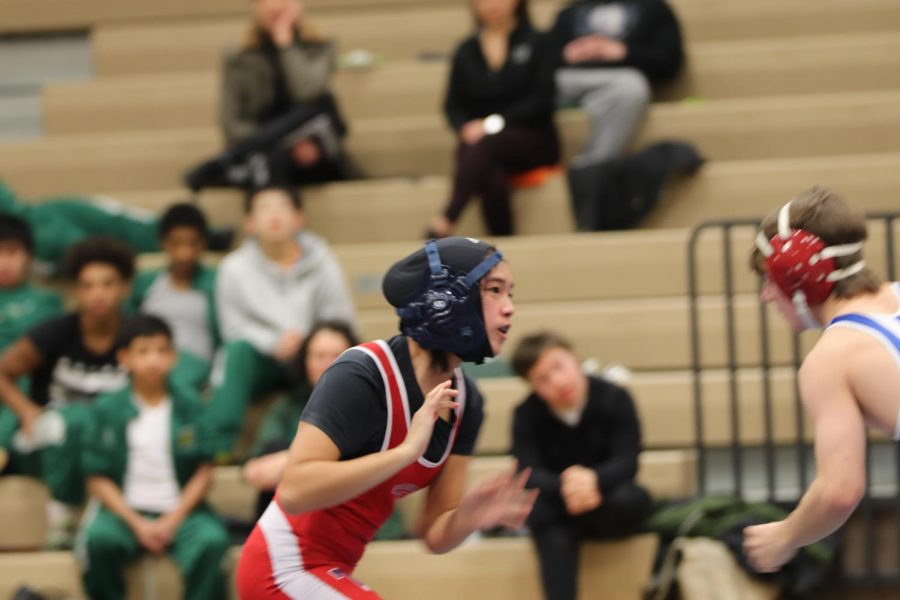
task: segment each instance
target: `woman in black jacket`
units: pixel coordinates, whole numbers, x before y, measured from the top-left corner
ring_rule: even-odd
[[[443,237],[451,234],[455,223],[470,199],[476,195],[481,197],[484,218],[490,235],[510,235],[513,231],[508,179],[510,175],[557,163],[559,159],[559,143],[553,120],[554,104],[553,66],[546,37],[531,27],[526,0],[472,0],[477,31],[460,44],[455,54],[444,106],[446,117],[459,138],[452,192],[445,211],[432,221],[430,236]]]

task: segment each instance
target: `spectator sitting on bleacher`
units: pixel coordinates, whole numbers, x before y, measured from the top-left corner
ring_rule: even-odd
[[[267,411],[257,432],[251,452],[253,458],[244,465],[243,474],[248,483],[260,491],[257,507],[257,519],[272,500],[273,492],[280,479],[287,461],[287,452],[296,434],[301,415],[313,389],[322,374],[345,350],[358,344],[358,340],[349,325],[340,321],[324,321],[314,326],[305,337],[295,361],[299,382],[288,395],[277,400]]]
[[[57,293],[35,287],[29,283],[30,267],[34,249],[34,243],[30,226],[23,219],[10,215],[0,215],[0,351],[4,350],[31,328],[42,321],[60,314],[63,308],[61,298]],[[18,424],[16,417],[8,408],[0,404],[0,473],[9,464],[12,439]],[[11,469],[18,470],[19,465],[12,464]]]
[[[557,64],[556,79],[557,97],[560,107],[580,106],[591,119],[591,131],[585,145],[573,161],[574,167],[596,164],[619,156],[626,151],[641,123],[651,100],[650,84],[662,83],[675,77],[683,64],[682,37],[676,17],[664,0],[577,0],[561,11],[550,34],[554,57]]]
[[[540,489],[540,494],[527,522],[539,556],[545,597],[549,600],[572,600],[577,597],[579,555],[581,539],[616,537],[634,533],[651,505],[649,494],[635,482],[641,443],[640,426],[632,399],[625,390],[602,379],[586,376],[569,342],[554,333],[536,333],[523,339],[513,356],[513,369],[532,387],[532,393],[515,410],[513,426],[513,452],[520,468],[532,468],[528,486]]]
[[[70,545],[74,524],[74,509],[84,501],[84,482],[78,458],[84,428],[90,419],[89,405],[97,395],[121,388],[128,381],[115,356],[115,343],[122,319],[122,306],[129,292],[129,284],[134,273],[134,257],[130,250],[118,240],[94,238],[71,248],[66,260],[66,273],[73,285],[78,311],[44,321],[14,342],[0,358],[0,398],[17,416],[21,426],[14,439],[16,450],[23,452],[39,451],[41,477],[48,487],[53,499],[48,507],[49,532],[47,541],[50,546]],[[30,397],[21,391],[16,382],[26,375],[30,380]]]
[[[220,121],[227,142],[231,146],[252,138],[260,129],[273,124],[293,111],[311,108],[317,116],[303,123],[298,129],[287,132],[268,147],[261,149],[257,159],[248,161],[243,169],[230,169],[229,183],[247,186],[260,186],[275,182],[297,184],[345,179],[349,175],[342,140],[348,131],[329,87],[336,60],[336,46],[317,32],[299,0],[253,0],[255,19],[240,50],[227,59],[224,68]]]
[[[16,216],[24,220],[31,226],[34,244],[33,255],[42,271],[53,274],[69,249],[74,245],[94,236],[107,236],[116,238],[127,244],[135,253],[156,252],[160,250],[157,234],[159,221],[155,214],[129,206],[107,197],[81,195],[50,197],[27,201],[17,196],[12,189],[0,179],[0,213]],[[233,235],[232,230],[219,230],[210,233],[209,240],[212,249],[224,250],[230,245]]]
[[[170,206],[159,221],[159,241],[169,262],[165,268],[141,273],[136,277],[129,302],[132,311],[157,315],[165,319],[172,328],[180,362],[185,373],[189,368],[194,381],[199,388],[206,383],[219,339],[215,297],[215,269],[202,264],[202,256],[207,247],[208,229],[206,218],[200,209],[189,203],[181,203]]]
[[[213,371],[214,395],[211,417],[219,427],[223,452],[229,451],[240,429],[247,402],[260,394],[290,385],[288,363],[295,357],[306,335],[317,322],[333,319],[354,323],[354,310],[341,267],[324,240],[304,229],[304,217],[298,193],[292,189],[271,187],[248,193],[245,205],[246,213],[245,228],[248,238],[241,247],[222,260],[217,277],[217,305],[225,351]]]
[[[185,599],[225,600],[227,579],[223,567],[229,541],[225,527],[204,502],[213,480],[212,456],[203,433],[202,404],[195,391],[170,385],[167,378],[177,359],[171,329],[160,318],[138,314],[124,323],[118,341],[117,359],[130,375],[130,386],[98,398],[92,409],[93,417],[81,456],[90,491],[101,505],[92,507],[78,541],[78,550],[85,561],[84,583],[88,596],[94,600],[117,600],[125,597],[124,567],[145,551],[158,556],[170,552],[185,580]]]
[[[531,27],[526,0],[473,0],[477,31],[458,46],[454,56],[444,107],[447,119],[459,139],[456,155],[456,167],[450,199],[443,213],[432,220],[428,238],[449,236],[468,202],[479,195],[486,228],[491,235],[509,235],[514,233],[509,180],[510,175],[557,163],[560,155],[559,141],[553,120],[554,104],[553,63],[546,36]]]

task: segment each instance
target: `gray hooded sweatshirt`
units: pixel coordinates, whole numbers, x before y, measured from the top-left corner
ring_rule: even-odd
[[[248,239],[235,251],[223,259],[218,270],[216,294],[222,336],[226,341],[243,340],[248,342],[264,355],[272,355],[283,333],[289,330],[298,330],[305,335],[316,322],[328,319],[341,319],[353,325],[355,320],[353,307],[341,267],[323,239],[311,233],[303,231],[296,237],[303,250],[302,258],[289,268],[281,267],[266,256],[255,239]]]

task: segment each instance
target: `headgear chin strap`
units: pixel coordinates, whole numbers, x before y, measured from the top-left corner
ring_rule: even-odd
[[[401,332],[415,340],[422,347],[429,350],[442,350],[456,355],[466,362],[482,363],[485,358],[493,356],[485,326],[478,282],[502,260],[502,255],[498,250],[488,256],[468,273],[452,273],[448,267],[442,264],[436,242],[430,239],[425,246],[430,273],[429,285],[419,298],[411,302],[405,307],[395,309],[401,320]]]
[[[765,258],[765,265],[768,276],[787,297],[791,299],[799,317],[806,328],[815,329],[823,326],[812,314],[810,307],[823,303],[833,291],[836,282],[856,274],[863,270],[866,262],[862,259],[847,267],[839,269],[834,258],[856,254],[862,250],[863,242],[832,246],[828,246],[819,236],[801,229],[790,228],[790,201],[778,212],[778,233],[769,240],[761,230],[756,237],[756,245]]]

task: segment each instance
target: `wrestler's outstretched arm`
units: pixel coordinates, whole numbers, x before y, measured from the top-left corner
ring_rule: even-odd
[[[846,522],[865,493],[866,428],[864,417],[848,383],[835,363],[824,360],[822,355],[810,354],[799,374],[800,390],[804,405],[813,422],[815,437],[816,477],[796,508],[784,521],[745,528],[744,549],[752,565],[760,572],[776,571],[793,557],[800,547],[817,542],[835,531]]]

